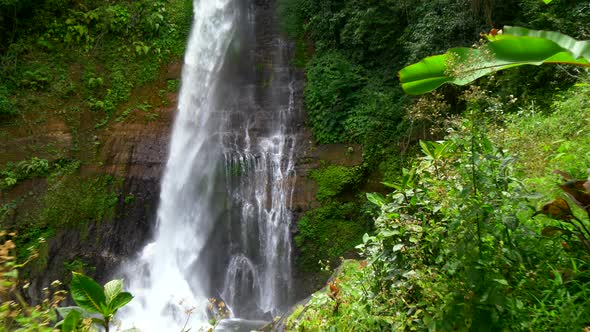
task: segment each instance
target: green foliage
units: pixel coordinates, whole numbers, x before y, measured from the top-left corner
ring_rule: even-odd
[[[333,165],[329,166],[326,166],[322,168],[310,171],[309,177],[317,182],[318,186],[317,199],[321,201],[337,196],[347,189],[352,189],[361,182],[362,176],[362,168],[358,166],[354,167],[338,166]]]
[[[523,28],[505,26],[503,34],[487,36],[490,42],[477,49],[461,48],[452,48],[445,54],[426,58],[420,62],[406,67],[399,72],[400,78],[404,91],[409,94],[422,94],[433,90],[446,83],[465,85],[481,77],[498,71],[523,65],[538,65],[546,63],[561,64],[569,64],[590,67],[590,42],[578,41],[568,36],[556,32],[531,30]]]
[[[322,206],[307,212],[298,222],[298,232],[295,237],[294,240],[300,253],[297,257],[297,263],[303,270],[312,271],[317,271],[320,267],[320,260],[336,261],[342,255],[354,248],[361,240],[362,236],[370,227],[370,222],[367,217],[362,215],[359,205],[352,202],[344,203],[334,201],[323,203]]]
[[[31,251],[39,250],[45,243],[45,239],[52,237],[57,229],[81,227],[89,222],[99,222],[110,219],[114,216],[116,205],[118,201],[118,182],[110,176],[103,176],[86,178],[71,175],[51,179],[47,191],[40,199],[38,208],[27,211],[15,229],[19,235],[16,240],[19,249],[18,254],[19,262],[27,258]],[[41,269],[47,257],[42,255],[37,263]]]
[[[548,7],[540,1],[530,0],[521,1],[520,5],[522,12],[522,16],[518,25],[525,25],[535,29],[559,31],[579,39],[590,39],[590,28],[587,23],[588,18],[585,14],[590,8],[590,4],[583,1],[578,1],[556,0]]]
[[[14,102],[8,92],[6,87],[0,86],[0,121],[9,119],[13,117],[19,113]]]
[[[403,118],[408,100],[397,85],[396,70],[408,63],[434,52],[441,52],[450,47],[470,45],[494,12],[498,18],[514,17],[516,6],[497,2],[474,2],[471,6],[463,1],[447,0],[409,2],[405,1],[375,1],[361,4],[354,0],[337,1],[281,0],[279,6],[284,30],[297,40],[298,58],[298,63],[306,62],[307,82],[305,92],[305,103],[316,141],[320,143],[341,143],[352,142],[364,144],[365,159],[369,169],[375,169],[384,157],[394,149],[390,145],[398,144],[403,134],[415,135],[412,129],[404,128],[408,124]]]
[[[43,297],[36,306],[26,302],[21,292],[26,289],[27,285],[22,279],[20,272],[30,261],[34,256],[29,257],[24,263],[16,264],[14,234],[9,234],[0,230],[0,331],[7,331],[30,332],[52,332],[53,328],[49,327],[57,320],[55,309],[65,298],[66,292],[60,289],[61,283],[57,281],[52,282],[50,286],[45,289]]]
[[[286,331],[381,331],[391,330],[391,326],[387,323],[388,317],[382,317],[372,314],[373,308],[361,300],[370,295],[367,288],[369,285],[366,279],[368,270],[364,264],[353,260],[344,260],[333,276],[332,287],[327,287],[313,294],[307,304],[298,306],[286,320]],[[335,297],[333,289],[338,290]]]
[[[320,143],[331,143],[347,141],[344,123],[350,108],[355,104],[355,93],[361,88],[364,79],[361,67],[355,65],[348,61],[343,55],[334,52],[326,54],[311,61],[306,68],[308,81],[305,90],[305,101],[310,123],[313,129],[316,140]]]
[[[492,1],[374,1],[361,4],[355,0],[334,1],[282,0],[280,6],[285,30],[297,40],[298,55],[313,56],[306,64],[307,82],[305,101],[314,135],[318,143],[357,142],[364,144],[365,170],[373,170],[378,163],[393,193],[386,196],[371,193],[367,198],[381,208],[374,233],[365,235],[362,247],[369,265],[338,276],[344,279],[312,297],[311,303],[300,309],[287,322],[290,330],[345,330],[349,331],[404,330],[485,331],[582,330],[590,320],[586,290],[588,286],[588,254],[572,227],[540,216],[531,218],[539,203],[555,196],[556,175],[549,175],[556,166],[579,178],[588,165],[586,128],[587,93],[583,84],[564,94],[554,94],[580,78],[584,70],[526,66],[485,78],[483,89],[466,91],[462,98],[458,89],[450,86],[427,98],[416,100],[401,97],[394,73],[406,65],[450,48],[472,46],[481,33],[495,26],[526,25],[539,30],[558,30],[580,40],[590,39],[587,2],[556,0],[550,7],[538,0]],[[342,204],[326,198],[323,206],[310,211],[301,221],[296,243],[301,250],[298,263],[323,259],[334,243],[325,241],[323,224],[334,228],[329,217],[340,214]],[[553,51],[532,60],[539,62],[558,52],[560,56],[549,61],[580,60],[576,51],[561,42],[569,38],[554,34],[535,35],[535,31],[510,28],[516,37],[501,36],[490,43],[516,60],[525,60],[510,43],[539,41]],[[398,155],[393,143],[407,153],[422,139],[423,156],[408,168],[408,156]],[[473,61],[451,69],[479,69]],[[479,57],[497,67],[486,52],[477,51]],[[449,133],[446,141],[428,142]],[[478,98],[497,91],[498,97]],[[571,232],[555,231],[556,227],[567,227]],[[328,197],[339,190],[326,190]]]
[[[310,123],[317,142],[356,142],[365,144],[364,151],[368,153],[369,168],[373,168],[389,150],[387,144],[399,144],[400,136],[406,134],[410,143],[426,136],[416,137],[416,129],[403,127],[409,124],[402,119],[408,99],[401,98],[395,75],[397,70],[430,54],[443,52],[450,48],[473,45],[481,33],[496,25],[525,24],[537,29],[559,30],[579,39],[590,39],[588,15],[584,15],[589,6],[586,2],[557,1],[549,7],[537,0],[493,1],[466,1],[450,0],[422,1],[375,1],[361,4],[352,0],[337,1],[281,0],[279,4],[283,29],[297,41],[298,57],[306,57],[307,88],[305,94]],[[550,89],[548,82],[556,86],[565,86],[572,83],[567,75],[557,75],[554,68],[533,69],[511,71],[509,80],[501,78],[494,90],[505,89],[507,95],[516,95],[515,89],[530,96],[519,100],[523,102],[533,99],[532,94],[538,94],[540,88]],[[446,89],[444,99],[455,113],[462,108],[456,101],[456,90]]]
[[[590,318],[587,295],[588,279],[588,253],[584,236],[576,236],[574,224],[580,225],[567,207],[567,214],[555,213],[557,204],[547,205],[540,211],[558,221],[533,217],[531,206],[545,196],[532,193],[515,169],[515,159],[494,145],[488,138],[488,121],[477,108],[483,104],[472,100],[467,104],[471,111],[470,119],[462,121],[444,142],[421,142],[424,155],[410,170],[405,170],[398,180],[385,184],[396,190],[385,197],[374,194],[367,197],[381,208],[381,213],[375,222],[376,233],[364,235],[360,248],[365,254],[369,265],[339,284],[341,297],[337,300],[328,293],[316,294],[302,315],[290,326],[294,330],[313,327],[321,329],[331,326],[348,326],[354,331],[390,329],[400,331],[410,330],[513,331],[547,330],[556,331],[582,330]],[[576,198],[584,207],[586,196]],[[581,223],[588,225],[585,215]],[[586,138],[581,136],[573,142]]]
[[[82,318],[89,318],[93,314],[98,314],[101,318],[93,318],[91,323],[104,327],[107,332],[109,331],[110,325],[117,311],[131,301],[133,297],[129,292],[123,292],[123,281],[118,279],[110,281],[102,287],[91,278],[79,273],[74,272],[72,275],[72,280],[70,284],[70,292],[74,301],[79,307],[73,307],[59,308],[58,311],[64,319],[55,326],[60,327],[63,332],[77,331],[78,326],[82,324]]]
[[[556,94],[552,99],[548,109],[542,108],[532,103],[520,109],[517,113],[508,115],[504,130],[494,132],[494,139],[516,156],[530,178],[537,178],[537,183],[543,178],[548,185],[536,189],[546,192],[552,185],[553,177],[548,176],[553,170],[558,169],[569,173],[576,177],[584,177],[586,168],[590,163],[590,157],[587,148],[590,144],[590,137],[585,134],[585,130],[590,124],[590,120],[587,115],[590,110],[590,86],[583,82],[566,91]]]
[[[50,174],[50,166],[48,160],[33,157],[29,160],[24,160],[17,163],[9,163],[5,166],[4,170],[0,172],[0,189],[4,190],[12,187],[18,183],[27,179],[38,177],[44,177]]]
[[[353,106],[344,122],[345,135],[349,141],[365,144],[365,146],[384,146],[393,139],[399,136],[401,129],[403,110],[404,98],[400,94],[399,89],[387,87],[380,82],[372,82],[361,90],[358,95],[358,102]]]
[[[107,309],[107,304],[105,292],[100,285],[90,278],[78,273],[72,273],[72,280],[70,286],[71,295],[76,304],[88,312],[102,314],[103,310]]]
[[[2,122],[13,118],[15,122],[18,109],[22,116],[17,119],[24,122],[34,121],[50,112],[63,114],[70,119],[81,116],[69,111],[65,104],[72,105],[84,112],[88,110],[104,114],[100,116],[89,116],[101,124],[97,129],[107,124],[123,102],[128,101],[134,89],[156,79],[160,72],[160,68],[183,54],[192,18],[192,0],[152,1],[123,1],[99,2],[91,0],[76,1],[64,0],[46,0],[32,8],[32,3],[24,6],[22,12],[15,12],[16,17],[3,21],[0,15],[0,118]],[[10,44],[2,48],[3,27],[10,31]],[[8,24],[13,18],[19,24]],[[57,95],[63,100],[55,101]]]

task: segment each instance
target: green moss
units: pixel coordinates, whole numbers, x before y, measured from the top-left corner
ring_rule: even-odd
[[[40,239],[47,239],[53,236],[58,229],[77,228],[82,232],[85,230],[84,225],[90,222],[98,222],[114,218],[116,205],[118,200],[120,182],[111,176],[98,176],[86,178],[74,175],[50,178],[47,191],[39,200],[39,208],[29,211],[17,222],[17,239],[18,257],[20,261],[26,260],[32,252],[38,251],[43,243]]]
[[[93,178],[85,179],[75,176],[56,183],[51,186],[43,199],[43,204],[44,208],[40,216],[41,223],[56,227],[73,226],[82,223],[93,221],[98,221],[113,218],[118,196],[116,190],[117,182],[112,176],[101,176]]]
[[[180,86],[180,80],[176,79],[172,79],[174,80],[167,80],[167,91],[170,92],[176,92],[179,90]]]
[[[310,271],[319,271],[320,267],[319,262],[323,260],[337,261],[339,257],[352,249],[358,244],[362,242],[362,236],[370,229],[370,219],[363,215],[360,206],[353,202],[343,203],[335,201],[331,201],[318,208],[309,211],[298,221],[298,233],[294,239],[300,253],[297,258],[297,263],[303,270]]]
[[[346,189],[352,188],[360,183],[363,176],[361,167],[357,166],[353,167],[337,166],[327,166],[319,169],[310,171],[309,177],[317,182],[319,187],[317,194],[317,199],[321,201],[334,197],[342,193]]]

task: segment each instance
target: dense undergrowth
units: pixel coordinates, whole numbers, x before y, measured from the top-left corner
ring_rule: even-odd
[[[349,191],[348,196],[354,197],[370,175],[377,173],[386,182],[396,181],[402,167],[408,165],[417,151],[417,142],[421,139],[433,140],[443,138],[451,121],[462,114],[466,107],[461,88],[446,86],[436,93],[422,98],[410,98],[403,93],[396,74],[401,68],[426,56],[445,52],[449,47],[470,46],[478,42],[480,34],[505,24],[524,26],[537,29],[557,30],[579,39],[590,39],[587,16],[582,14],[590,9],[585,2],[555,1],[549,6],[537,0],[487,1],[480,0],[394,1],[373,1],[362,4],[354,0],[339,1],[279,0],[283,29],[297,42],[295,64],[305,69],[306,75],[304,98],[309,124],[317,143],[359,143],[363,145],[362,176],[357,187]],[[546,110],[552,105],[555,91],[566,89],[576,82],[579,71],[563,67],[523,67],[480,80],[481,89],[492,91],[506,113],[517,113],[522,109],[534,108]],[[338,255],[332,255],[330,259],[335,260],[347,251],[342,249]],[[363,206],[362,198],[355,201],[357,206]],[[302,260],[309,261],[317,257],[303,257]]]
[[[348,262],[331,287],[314,295],[308,307],[299,309],[291,316],[290,327],[295,330],[355,330],[522,331],[581,331],[590,324],[588,290],[590,279],[588,268],[589,250],[580,234],[590,223],[586,210],[567,207],[555,212],[556,203],[542,205],[556,197],[571,198],[569,206],[585,205],[577,194],[567,195],[557,187],[566,181],[552,170],[558,169],[586,180],[588,135],[582,133],[590,106],[590,84],[583,83],[557,95],[550,109],[540,110],[533,108],[522,109],[520,114],[499,115],[502,109],[481,107],[489,95],[466,93],[469,107],[464,117],[456,121],[444,141],[423,145],[423,153],[391,187],[396,189],[388,196],[370,195],[370,199],[381,207],[381,213],[375,222],[375,233],[365,236],[359,248],[368,261],[354,268]]]
[[[479,34],[504,24],[521,25],[538,29],[554,29],[580,39],[590,39],[590,32],[587,27],[589,7],[587,3],[555,1],[549,6],[538,0],[488,1],[444,0],[411,2],[403,1],[338,1],[280,0],[279,9],[284,30],[297,42],[295,64],[304,68],[307,78],[304,96],[309,125],[317,143],[359,143],[363,145],[362,177],[357,188],[348,193],[351,197],[366,181],[368,176],[377,172],[386,181],[394,181],[401,174],[400,169],[412,159],[419,139],[441,139],[445,135],[448,123],[454,116],[459,116],[465,108],[465,101],[461,99],[462,89],[454,87],[445,87],[436,93],[422,98],[410,98],[403,93],[396,75],[399,69],[428,55],[445,52],[449,47],[468,46],[478,42]],[[524,67],[481,80],[482,89],[493,91],[498,101],[505,102],[503,109],[507,114],[531,107],[546,110],[552,103],[556,89],[565,89],[576,82],[577,71],[563,67],[530,68]],[[311,261],[317,258],[304,256],[298,261]],[[314,235],[318,237],[329,237],[330,233]],[[361,199],[356,201],[357,206],[364,205]],[[333,262],[338,256],[330,256]]]
[[[302,331],[374,331],[378,330],[487,331],[580,331],[590,325],[588,302],[588,217],[580,200],[565,200],[572,192],[580,193],[589,168],[587,122],[589,89],[587,71],[563,66],[523,67],[485,77],[469,88],[446,86],[426,96],[411,98],[403,95],[396,77],[397,70],[426,56],[445,52],[449,47],[477,45],[480,33],[505,24],[560,31],[582,40],[590,39],[587,2],[553,1],[550,6],[536,0],[492,1],[381,1],[377,2],[282,0],[283,28],[298,41],[296,65],[303,66],[307,74],[305,97],[309,124],[318,143],[363,143],[364,159],[359,184],[377,171],[390,195],[368,194],[369,200],[380,207],[371,230],[360,240],[358,249],[365,259],[361,264],[347,261],[327,288],[313,295],[309,303],[296,309],[287,321],[287,329]],[[331,217],[312,219],[307,216],[300,221],[300,237],[316,238],[325,248],[313,247],[314,255],[333,260],[347,250],[322,242],[323,226]],[[348,229],[337,230],[345,235],[363,223],[359,217],[345,214],[351,201],[324,200],[317,211],[332,211],[327,215],[348,217]],[[301,241],[296,244],[305,250],[299,260],[304,261],[309,243]],[[361,187],[348,188],[348,197],[354,197]],[[328,192],[316,178],[322,195]],[[356,195],[355,204],[362,207],[362,200]]]
[[[2,81],[0,92],[3,120],[43,122],[38,105],[60,108],[63,118],[76,117],[76,113],[89,110],[96,113],[96,126],[103,126],[115,112],[119,104],[129,99],[132,89],[157,78],[160,66],[183,54],[185,41],[191,21],[191,2],[186,0],[168,1],[117,1],[113,2],[56,0],[37,3],[10,1],[1,5],[6,12],[14,11],[14,17],[3,14],[3,37],[0,57]]]

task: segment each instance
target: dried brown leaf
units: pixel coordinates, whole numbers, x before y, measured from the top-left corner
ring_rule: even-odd
[[[568,221],[572,219],[573,214],[569,205],[563,198],[556,198],[556,199],[544,205],[539,212],[551,218],[558,220]]]

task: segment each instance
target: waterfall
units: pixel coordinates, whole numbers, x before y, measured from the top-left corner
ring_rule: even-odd
[[[289,83],[288,102],[284,105],[279,105],[270,118],[269,124],[277,127],[271,129],[268,135],[259,135],[253,143],[249,138],[249,133],[252,129],[248,123],[244,124],[242,130],[246,141],[242,144],[229,144],[225,148],[225,169],[227,185],[238,222],[233,224],[233,231],[238,234],[233,241],[234,251],[226,276],[222,297],[234,311],[247,314],[253,308],[257,308],[259,312],[275,314],[285,308],[289,301],[291,281],[291,257],[290,234],[291,216],[290,205],[293,193],[292,181],[294,174],[294,150],[296,139],[295,134],[290,134],[286,126],[294,105],[293,84]],[[248,302],[252,304],[245,306],[240,304]],[[242,137],[238,135],[234,139]]]
[[[122,267],[122,273],[135,299],[121,313],[124,327],[136,326],[143,331],[180,331],[184,326],[196,330],[207,327],[209,319],[216,314],[209,300],[223,301],[232,318],[267,319],[286,309],[292,299],[291,280],[290,207],[293,191],[296,133],[289,125],[295,110],[295,84],[287,64],[290,46],[274,32],[261,38],[254,1],[222,0],[194,0],[194,20],[184,62],[178,108],[171,139],[168,159],[162,181],[156,228],[153,241],[144,248],[137,258]]]
[[[235,29],[236,7],[232,0],[195,0],[194,5],[194,20],[185,57],[177,113],[172,133],[168,160],[162,181],[155,239],[145,247],[138,260],[126,267],[126,279],[135,298],[124,313],[124,320],[144,331],[179,331],[184,325],[190,310],[189,326],[199,327],[206,324],[207,291],[192,276],[191,263],[195,261],[205,245],[214,225],[210,221],[216,219],[214,207],[216,170],[219,163],[219,153],[215,119],[211,115],[215,106],[213,95],[224,59]]]

